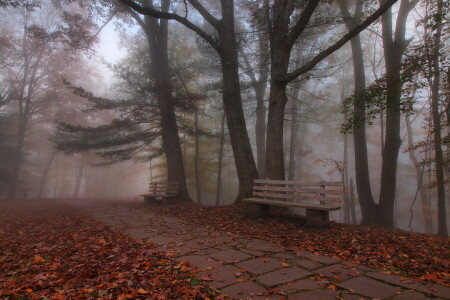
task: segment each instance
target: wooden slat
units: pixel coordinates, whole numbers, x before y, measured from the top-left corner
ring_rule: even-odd
[[[178,195],[174,194],[156,194],[151,193],[147,194],[143,194],[139,196],[148,197],[174,197]]]
[[[310,186],[341,186],[342,184],[341,182],[337,181],[326,181],[314,182],[294,181],[277,180],[263,179],[256,179],[255,178],[254,183],[263,184],[276,184],[289,185]]]
[[[159,187],[155,188],[153,187],[148,190],[153,191],[173,191],[177,192],[179,190],[176,188],[165,188]]]
[[[282,194],[263,192],[253,192],[253,195],[262,197],[271,198],[291,199],[302,200],[322,201],[329,202],[341,202],[341,198],[320,197],[315,197],[302,194]]]
[[[336,195],[340,195],[342,194],[342,190],[338,189],[315,189],[288,187],[265,186],[259,186],[255,185],[253,190],[266,191],[276,191],[297,192],[304,193],[321,194]]]
[[[149,183],[149,186],[153,186],[168,187],[166,186],[173,187],[178,187],[178,184],[176,183]]]
[[[328,211],[339,210],[341,206],[335,205],[317,205],[301,203],[297,203],[285,201],[280,201],[263,199],[255,198],[245,198],[241,201],[252,203],[281,206],[296,207],[311,209],[322,210]]]

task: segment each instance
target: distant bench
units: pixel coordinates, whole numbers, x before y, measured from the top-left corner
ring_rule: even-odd
[[[178,196],[178,183],[174,182],[150,182],[149,185],[149,193],[140,195],[140,196],[144,197],[144,202],[149,203],[161,201],[162,204],[167,204],[168,198],[172,198]]]
[[[253,193],[252,198],[244,198],[242,201],[255,204],[251,213],[255,216],[263,216],[269,213],[270,206],[282,206],[304,208],[306,209],[306,224],[312,226],[325,227],[329,226],[329,211],[339,210],[341,206],[342,186],[342,182],[309,182],[260,179],[254,180]]]

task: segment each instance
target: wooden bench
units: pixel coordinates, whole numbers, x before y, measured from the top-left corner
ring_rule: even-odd
[[[329,226],[329,211],[339,210],[341,206],[342,190],[342,182],[312,182],[290,181],[278,180],[258,179],[254,181],[252,198],[244,198],[243,201],[254,204],[252,208],[252,214],[255,216],[266,216],[269,212],[270,206],[280,206],[306,208],[306,224],[312,226],[325,227]]]
[[[144,197],[144,201],[147,203],[153,203],[159,201],[166,206],[168,198],[172,198],[178,196],[178,183],[174,182],[150,182],[149,185],[149,193],[140,195],[140,196]]]

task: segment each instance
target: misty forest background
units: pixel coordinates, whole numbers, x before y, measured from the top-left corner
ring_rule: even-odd
[[[342,181],[345,193],[341,210],[331,215],[337,222],[372,224],[446,235],[450,188],[450,129],[449,2],[441,0],[350,0],[320,1],[266,0],[262,1],[132,0],[87,1],[79,0],[0,0],[0,197],[8,199],[23,198],[130,198],[146,192],[149,182],[170,180],[179,182],[181,199],[207,205],[229,205],[250,194],[253,178],[263,178],[308,181],[333,180]],[[119,37],[124,57],[111,63],[99,53],[103,31],[114,30]]]

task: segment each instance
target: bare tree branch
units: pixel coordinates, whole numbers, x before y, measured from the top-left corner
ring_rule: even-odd
[[[354,37],[360,33],[377,19],[381,16],[394,4],[399,0],[388,0],[382,5],[371,15],[362,23],[356,26],[333,45],[322,51],[314,57],[311,61],[299,68],[289,73],[283,81],[287,83],[293,80],[299,76],[309,71],[314,68],[317,64],[330,55],[339,49]]]
[[[138,4],[132,0],[116,0],[130,7],[137,12],[141,14],[157,18],[167,19],[176,21],[184,25],[188,28],[195,32],[214,48],[216,50],[219,52],[221,51],[220,46],[214,39],[214,38],[205,32],[200,28],[185,18],[177,14],[173,13],[157,11],[157,10],[147,7],[143,7]]]

